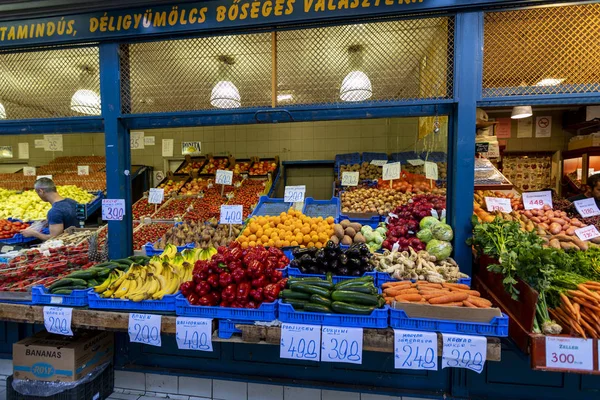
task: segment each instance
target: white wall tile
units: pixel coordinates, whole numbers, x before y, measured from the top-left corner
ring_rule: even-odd
[[[212,395],[214,400],[236,400],[247,399],[248,393],[247,395],[248,386],[247,382],[230,381],[218,380],[213,380],[213,393]]]
[[[141,391],[145,391],[146,387],[145,374],[143,373],[115,370],[115,382],[114,386],[119,388],[137,390]]]
[[[212,379],[207,379],[179,376],[179,394],[194,396],[212,398]]]
[[[248,400],[283,400],[283,386],[262,384],[250,383],[248,385]]]
[[[319,389],[306,388],[296,387],[289,387],[285,386],[284,389],[284,400],[321,400],[321,390]]]
[[[169,393],[178,394],[178,378],[177,376],[157,374],[146,374],[146,391],[151,392],[156,392]]]
[[[356,393],[344,391],[322,390],[322,394],[321,399],[324,400],[360,400],[360,393]]]

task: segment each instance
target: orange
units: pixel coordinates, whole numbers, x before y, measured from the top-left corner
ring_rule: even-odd
[[[273,240],[269,240],[266,242],[266,246],[267,245],[270,247],[275,246],[275,242]]]
[[[275,242],[275,246],[281,248],[279,247],[283,247],[284,243],[283,245],[284,242],[282,240],[276,239]]]
[[[269,237],[274,240],[276,240],[280,237],[279,236],[277,232],[273,232]]]
[[[327,217],[326,222],[329,224],[333,224],[334,222],[334,218],[332,216],[328,216],[330,217]]]
[[[311,231],[310,227],[305,225],[305,226],[302,227],[300,231],[301,231],[302,234],[306,235],[310,233]]]
[[[254,241],[250,241],[248,244],[249,247],[254,247],[256,246],[256,242]]]
[[[319,241],[319,236],[317,234],[313,234],[311,237],[312,242],[316,242],[315,243]]]
[[[311,248],[309,247],[315,247],[315,244],[313,242],[309,242],[307,245],[307,247]]]
[[[293,240],[295,241],[291,241],[290,246],[297,246],[299,245],[297,241]]]
[[[249,227],[251,233],[256,233],[259,227],[256,223],[251,223]]]
[[[250,228],[246,228],[246,230],[245,228],[242,234],[247,237],[251,235],[252,232],[251,232]]]
[[[297,228],[292,231],[294,232],[292,233],[297,234],[301,232],[301,229]]]
[[[323,244],[320,242],[316,242],[315,245],[315,247],[319,248],[319,249],[323,247]]]
[[[256,233],[256,236],[259,237],[263,236],[264,232],[260,227]]]
[[[272,230],[269,226],[269,228],[264,229],[264,234],[270,237],[272,235],[273,231],[273,228]]]
[[[254,235],[250,235],[248,238],[249,241],[252,242],[253,242],[257,240],[257,236],[253,234]]]
[[[243,243],[248,241],[248,238],[244,236],[241,236],[238,238],[238,242]]]
[[[307,235],[304,235],[303,238],[302,242],[307,243],[309,243],[311,240],[311,236]]]
[[[243,249],[247,249],[249,247],[249,243],[247,242],[243,242],[242,244],[241,242],[241,246]]]
[[[291,244],[289,240],[284,240],[283,243],[282,247],[289,247]]]

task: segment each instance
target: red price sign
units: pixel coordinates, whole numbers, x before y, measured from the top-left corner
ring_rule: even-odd
[[[553,368],[579,370],[593,370],[593,353],[592,348],[593,344],[591,339],[582,339],[566,337],[560,337],[546,336],[546,368]]]
[[[535,192],[523,193],[522,198],[525,210],[540,209],[547,205],[552,209],[552,195],[550,191],[545,191],[541,192]]]
[[[485,197],[487,208],[489,212],[498,211],[508,213],[512,212],[512,207],[509,199],[503,198],[489,197]]]

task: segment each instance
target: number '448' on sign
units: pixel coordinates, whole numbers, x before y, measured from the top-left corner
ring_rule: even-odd
[[[551,191],[543,191],[541,192],[526,192],[522,194],[522,199],[525,210],[537,209],[541,209],[546,205],[552,208],[553,205],[552,200],[552,195]]]

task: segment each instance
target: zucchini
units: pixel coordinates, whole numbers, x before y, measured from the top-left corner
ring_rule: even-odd
[[[91,267],[94,268],[102,268],[107,267],[113,263],[109,261],[107,262],[105,262],[97,264]]]
[[[294,291],[290,289],[286,289],[281,292],[281,297],[285,299],[292,299],[309,300],[311,296],[310,294],[301,292]]]
[[[304,307],[304,311],[311,312],[330,313],[332,312],[331,308],[321,304],[309,303],[307,303]]]
[[[324,280],[321,280],[317,281],[307,281],[302,283],[304,283],[311,284],[309,285],[321,287],[329,290],[333,290],[334,286],[335,285],[331,282]]]
[[[60,287],[69,286],[72,284],[72,280],[69,278],[64,278],[62,279],[61,279],[49,286],[48,289],[50,291],[57,289]]]
[[[379,292],[378,291],[373,285],[367,284],[368,285],[354,286],[347,286],[342,289],[345,291],[349,291],[368,294],[375,295]]]
[[[325,306],[330,307],[332,302],[329,298],[316,294],[314,294],[310,296],[310,302],[316,304],[320,304]]]
[[[292,290],[310,294],[317,294],[321,295],[325,297],[331,297],[331,292],[327,289],[319,286],[315,286],[310,283],[293,283],[290,287]]]
[[[97,271],[91,270],[86,270],[82,271],[77,271],[72,273],[67,276],[67,278],[73,279],[77,279],[88,280],[96,277],[97,273]]]
[[[355,304],[359,304],[371,306],[378,306],[379,302],[378,296],[357,292],[346,290],[337,290],[332,293],[331,297],[334,301],[345,302]]]
[[[98,270],[97,277],[100,278],[104,279],[108,277],[112,271],[110,268],[103,268],[105,269]]]
[[[346,303],[347,302],[334,301],[331,307],[335,312],[340,313],[347,314],[351,314],[370,315],[376,307],[372,306],[368,306],[352,304]]]
[[[307,282],[305,283],[319,282],[324,281],[320,278],[316,277],[291,277],[289,278],[288,279],[288,284],[297,283],[302,283]]]
[[[61,294],[56,292],[66,290],[84,290],[88,289],[87,285],[85,286],[71,286],[59,287],[59,288],[52,291],[51,290],[51,294]]]
[[[56,290],[51,294],[58,295],[71,295],[73,290],[69,289],[65,289],[61,288]]]
[[[112,260],[113,263],[116,263],[125,265],[130,266],[135,262],[128,258],[125,258],[123,259]]]
[[[87,281],[87,284],[88,288],[91,288],[99,285],[99,283],[94,279],[90,279],[92,280]]]
[[[294,299],[288,298],[290,299],[284,299],[283,302],[284,303],[292,305],[293,308],[296,309],[304,309],[304,307],[308,304],[309,304],[308,300]]]
[[[340,289],[348,285],[357,285],[367,283],[373,283],[374,281],[373,276],[363,276],[363,277],[346,280],[339,282],[335,285],[335,289]]]

